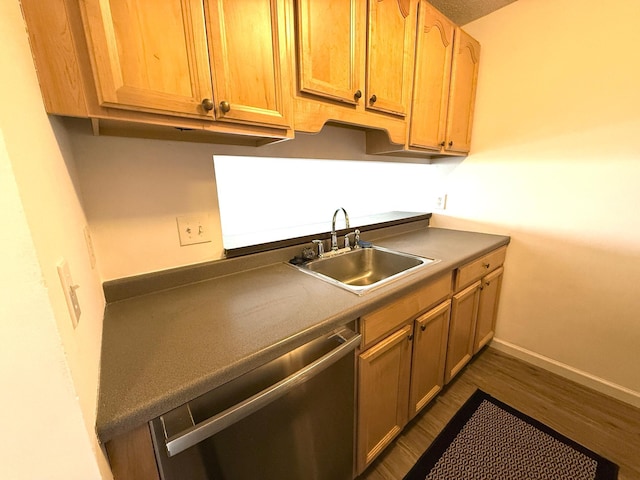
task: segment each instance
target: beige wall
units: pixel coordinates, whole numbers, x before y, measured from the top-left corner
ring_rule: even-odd
[[[617,0],[604,6],[595,1],[561,0],[550,2],[521,0],[464,27],[483,44],[472,155],[462,161],[433,165],[425,179],[425,195],[433,195],[432,186],[449,193],[447,210],[435,215],[433,223],[440,226],[510,234],[513,239],[497,333],[497,346],[633,403],[640,403],[640,376],[637,372],[640,327],[635,320],[640,303],[633,286],[640,280],[638,253],[640,227],[636,216],[640,114],[639,71],[632,52],[640,39],[634,20],[640,17],[636,0]],[[68,130],[82,188],[85,210],[92,230],[102,279],[112,279],[221,257],[221,244],[211,156],[216,153],[366,159],[363,132],[332,127],[315,136],[300,136],[294,141],[257,149],[91,136],[86,122],[72,122]],[[211,212],[214,243],[179,247],[174,217],[201,212]]]
[[[496,335],[499,347],[640,405],[640,296],[637,289],[640,284],[640,188],[640,66],[636,52],[640,39],[640,1],[618,0],[603,3],[593,0],[520,0],[464,28],[482,43],[481,63],[472,154],[459,165],[451,167],[443,186],[449,194],[447,210],[434,218],[433,225],[502,232],[512,236]]]
[[[2,270],[0,286],[0,383],[3,392],[0,407],[0,422],[2,426],[2,438],[0,442],[0,479],[85,479],[100,478],[91,450],[90,442],[82,416],[47,292],[47,288],[44,284],[33,243],[2,134],[0,129],[0,217],[3,227],[0,231]]]
[[[635,23],[640,14],[637,0],[616,0],[603,5],[593,0],[521,0],[466,27],[483,45],[473,154],[461,163],[433,167],[433,175],[449,193],[448,210],[434,219],[436,225],[512,234],[497,334],[499,346],[640,404],[638,300],[640,227],[636,212],[640,121],[640,71],[633,51],[640,39]],[[218,215],[211,157],[214,153],[255,154],[255,149],[89,136],[85,121],[68,126],[45,116],[16,0],[0,6],[0,65],[4,65],[0,95],[0,129],[5,140],[0,157],[2,188],[3,221],[17,227],[16,234],[0,236],[8,268],[3,270],[3,297],[1,374],[3,389],[16,395],[3,401],[3,438],[16,439],[10,448],[1,448],[0,476],[12,478],[55,478],[31,472],[50,467],[63,478],[110,477],[93,435],[103,301],[98,278],[109,279],[221,257],[219,230],[212,244],[179,248],[174,216],[202,211]],[[366,159],[362,132],[331,128],[326,133],[260,149],[260,154]],[[60,257],[68,258],[84,313],[76,331],[71,326],[54,267]],[[91,268],[81,231],[88,220],[94,237],[99,271]],[[33,463],[32,438],[52,444],[38,450],[38,461]],[[38,416],[43,397],[54,413],[52,418]]]
[[[0,91],[0,132],[4,140],[0,145],[2,234],[0,240],[3,257],[2,274],[0,373],[3,393],[0,408],[2,435],[0,442],[0,477],[15,479],[55,478],[78,479],[109,478],[110,474],[94,433],[97,386],[104,300],[97,271],[91,268],[83,234],[86,221],[79,199],[73,164],[66,139],[66,133],[57,120],[50,122],[44,111],[18,0],[0,2],[0,64],[2,68],[2,87]],[[74,282],[80,286],[78,293],[82,314],[78,328],[73,329],[55,266],[62,257],[67,259]]]

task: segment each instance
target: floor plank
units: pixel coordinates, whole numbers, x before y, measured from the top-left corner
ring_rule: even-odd
[[[402,478],[467,399],[478,388],[534,418],[619,465],[619,480],[640,480],[640,410],[615,399],[608,397],[535,366],[531,365],[491,348],[485,348],[403,431],[397,438],[357,480],[397,480]]]

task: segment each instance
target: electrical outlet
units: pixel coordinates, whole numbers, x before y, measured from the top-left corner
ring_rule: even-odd
[[[446,209],[447,195],[446,193],[438,194],[435,198],[435,208],[443,210]]]
[[[76,291],[79,287],[79,285],[73,283],[67,261],[63,258],[57,263],[57,269],[63,290],[65,298],[74,329],[77,327],[81,314],[81,310]]]
[[[209,219],[209,215],[205,214],[201,215],[182,216],[176,218],[177,222],[180,244],[181,246],[185,246],[194,244],[210,242],[212,241]]]

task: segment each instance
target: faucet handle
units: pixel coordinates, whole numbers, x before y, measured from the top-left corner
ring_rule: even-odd
[[[324,245],[322,240],[312,240],[312,243],[316,245],[317,247],[317,254],[318,258],[322,257],[324,254]]]

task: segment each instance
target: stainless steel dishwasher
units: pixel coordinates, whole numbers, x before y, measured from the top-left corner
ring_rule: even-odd
[[[308,343],[151,421],[155,453],[162,480],[288,480],[351,480],[354,476],[355,350],[360,343],[360,335],[347,328],[342,328]]]

